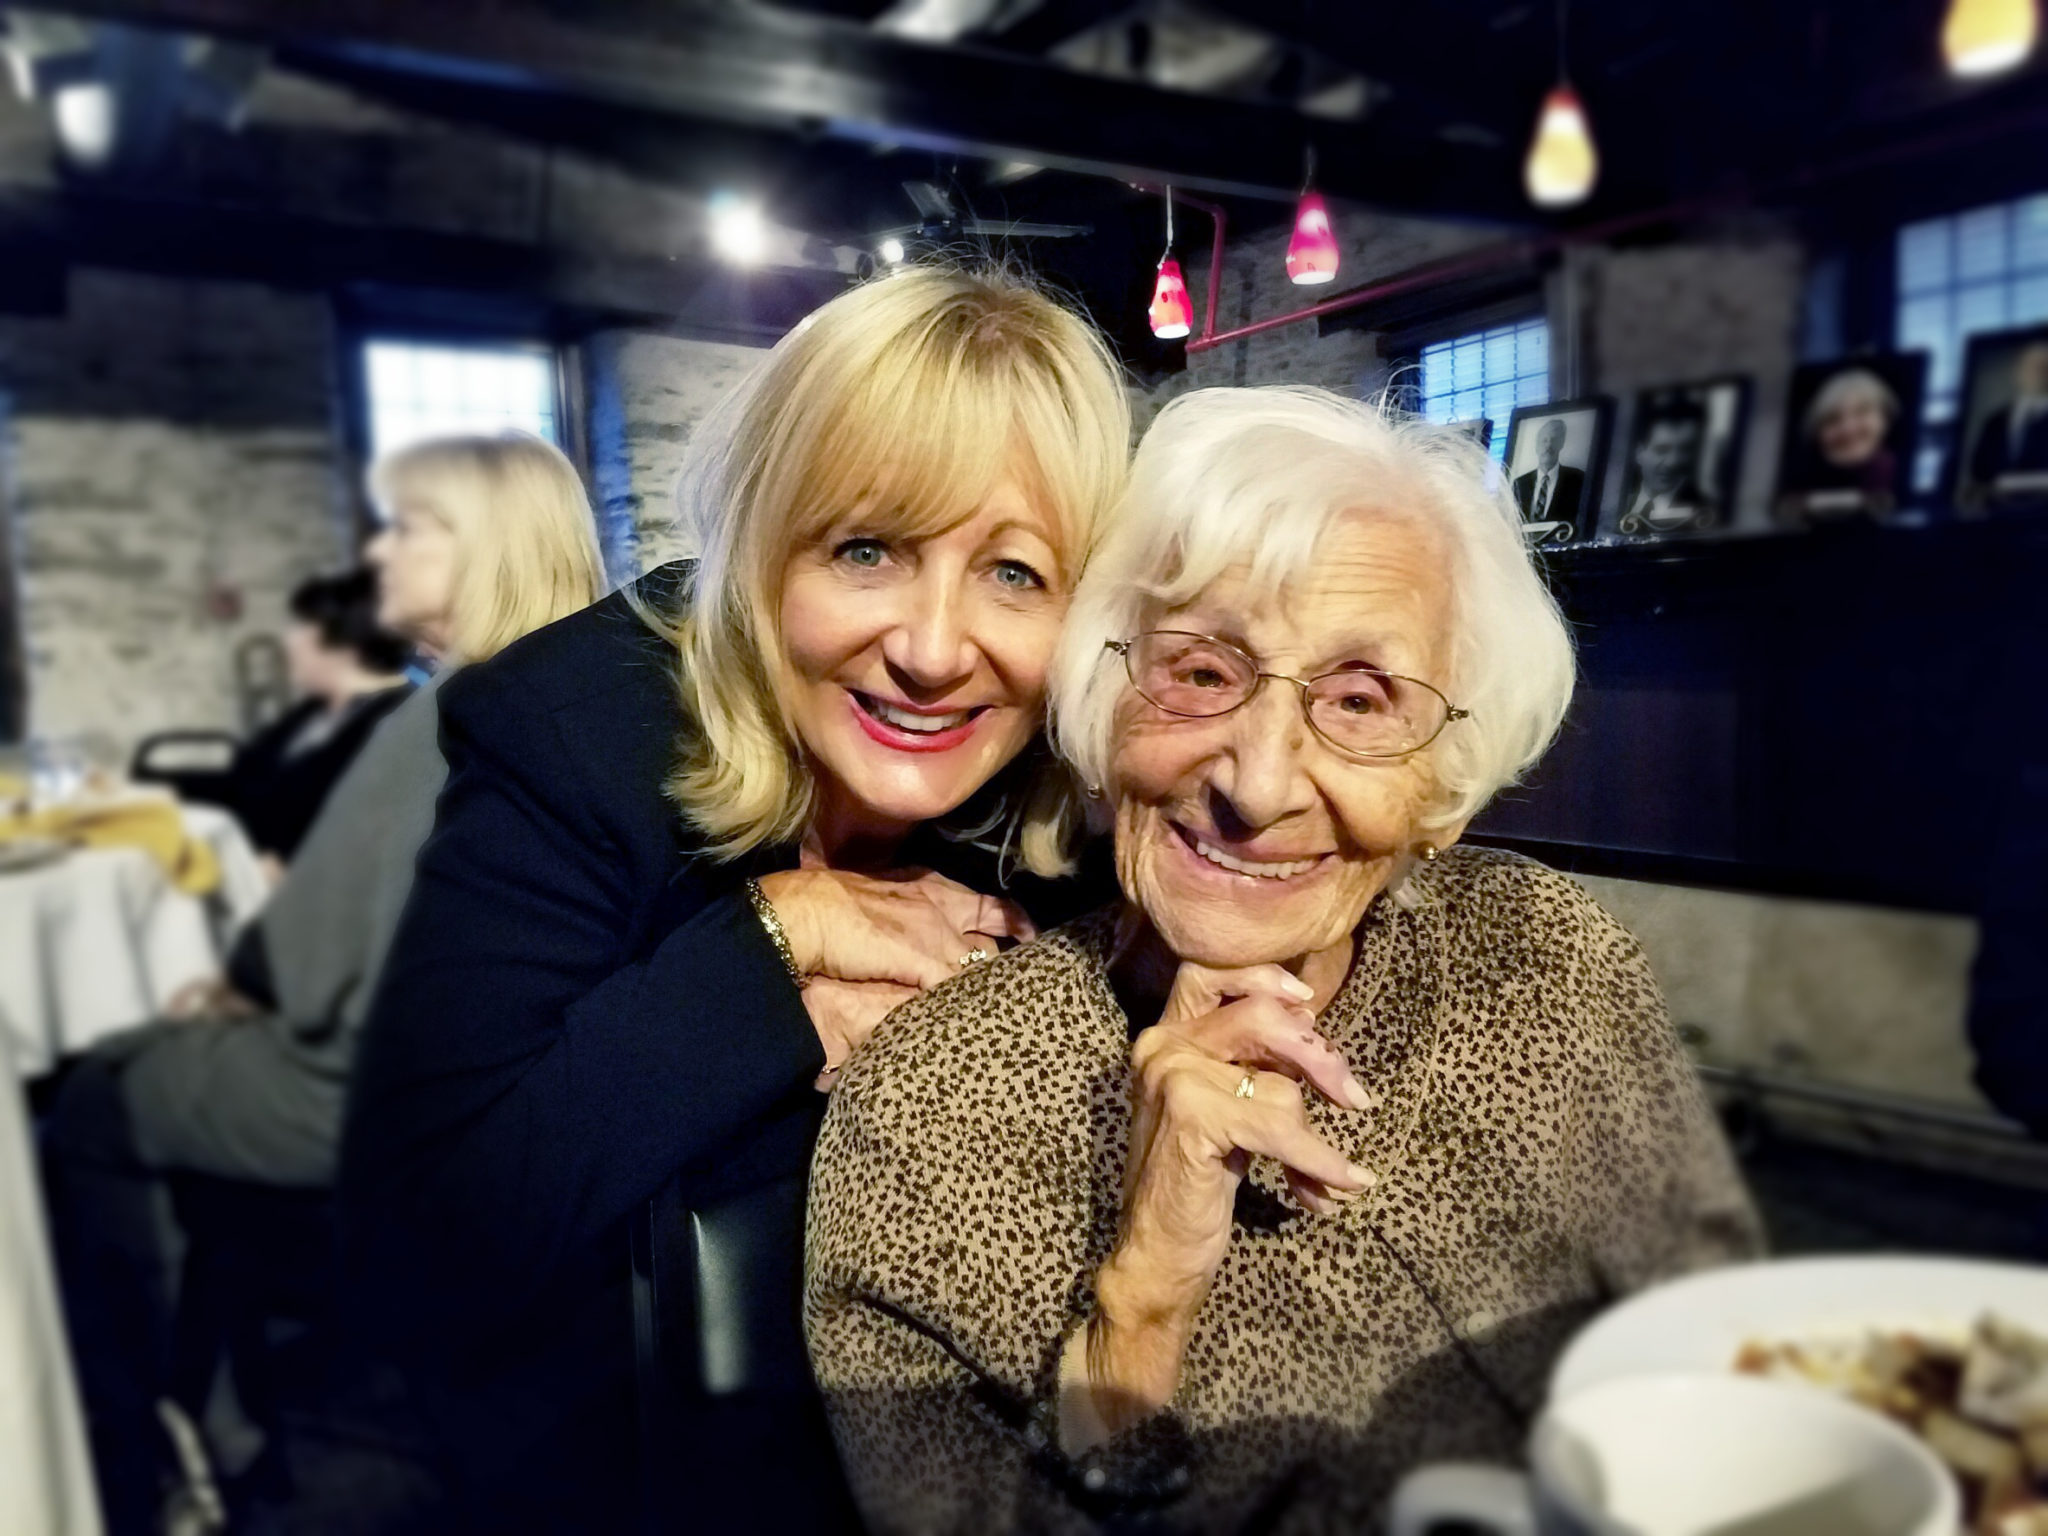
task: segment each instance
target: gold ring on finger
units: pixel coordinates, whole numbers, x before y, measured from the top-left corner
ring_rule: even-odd
[[[1252,1099],[1255,1094],[1255,1082],[1253,1073],[1246,1072],[1235,1089],[1235,1098],[1247,1100]]]

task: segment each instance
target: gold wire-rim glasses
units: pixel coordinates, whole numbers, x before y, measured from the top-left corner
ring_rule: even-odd
[[[1150,704],[1177,718],[1212,719],[1225,717],[1250,703],[1268,679],[1292,683],[1299,689],[1303,718],[1317,738],[1341,754],[1369,761],[1396,761],[1429,747],[1450,723],[1471,718],[1469,710],[1453,705],[1441,690],[1423,680],[1378,670],[1341,669],[1306,679],[1262,669],[1253,657],[1234,643],[1193,631],[1151,630],[1124,640],[1105,640],[1105,649],[1121,655],[1131,687]],[[1435,726],[1420,739],[1394,752],[1367,751],[1333,738],[1314,717],[1315,686],[1331,679],[1354,681],[1360,678],[1413,686],[1441,707]],[[1168,704],[1148,690],[1139,675],[1138,648],[1155,639],[1194,641],[1217,649],[1240,661],[1251,679],[1242,696],[1219,710],[1193,711]]]

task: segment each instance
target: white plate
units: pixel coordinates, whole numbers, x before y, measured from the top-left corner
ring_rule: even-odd
[[[1959,1337],[1987,1310],[2048,1335],[2048,1268],[1955,1258],[1857,1257],[1781,1260],[1705,1272],[1646,1291],[1616,1306],[1579,1332],[1550,1376],[1550,1396],[1557,1401],[1604,1381],[1651,1373],[1727,1370],[1745,1341],[1851,1338],[1868,1329],[1917,1331]]]

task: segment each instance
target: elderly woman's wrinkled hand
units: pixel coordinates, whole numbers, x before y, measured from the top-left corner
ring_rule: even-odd
[[[1352,1162],[1309,1127],[1304,1086],[1349,1109],[1366,1109],[1373,1101],[1339,1054],[1317,1032],[1306,985],[1277,964],[1226,970],[1183,964],[1160,1022],[1140,1034],[1132,1049],[1132,1136],[1118,1246],[1097,1277],[1097,1313],[1076,1340],[1089,1390],[1086,1408],[1063,1423],[1063,1440],[1077,1450],[1163,1407],[1178,1383],[1182,1353],[1229,1242],[1235,1195],[1254,1154],[1276,1158],[1296,1199],[1314,1214],[1329,1215],[1374,1183],[1372,1171]]]
[[[1132,1050],[1133,1152],[1127,1164],[1122,1248],[1143,1253],[1159,1276],[1199,1277],[1202,1290],[1226,1246],[1234,1196],[1250,1155],[1270,1155],[1283,1165],[1291,1191],[1311,1211],[1327,1214],[1371,1183],[1371,1172],[1353,1164],[1309,1128],[1302,1091],[1305,1084],[1345,1109],[1364,1109],[1372,1102],[1341,1057],[1316,1030],[1305,985],[1277,964],[1225,970],[1183,964],[1160,1022],[1140,1034]]]

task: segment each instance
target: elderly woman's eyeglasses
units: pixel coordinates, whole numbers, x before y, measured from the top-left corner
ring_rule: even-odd
[[[1150,631],[1126,641],[1105,641],[1106,648],[1123,656],[1132,686],[1142,697],[1165,712],[1187,718],[1210,718],[1229,714],[1248,703],[1267,679],[1293,683],[1301,692],[1304,715],[1316,734],[1337,750],[1365,759],[1402,758],[1429,745],[1450,722],[1469,718],[1469,711],[1451,705],[1442,693],[1425,682],[1369,668],[1340,670],[1305,679],[1260,670],[1253,658],[1235,646],[1214,637],[1191,632]]]

